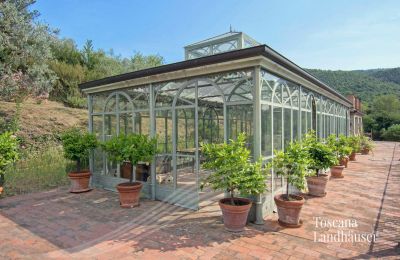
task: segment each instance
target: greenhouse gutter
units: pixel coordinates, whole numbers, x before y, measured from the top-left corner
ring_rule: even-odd
[[[352,104],[348,99],[318,79],[314,76],[266,45],[259,45],[259,46],[238,50],[223,53],[180,62],[174,63],[137,71],[122,74],[104,78],[79,84],[80,89],[87,89],[99,86],[145,77],[165,73],[204,66],[214,64],[247,58],[258,56],[262,56],[278,64],[286,69],[329,92],[343,100],[350,105]]]

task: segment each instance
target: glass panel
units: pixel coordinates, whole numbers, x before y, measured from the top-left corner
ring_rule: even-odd
[[[215,54],[225,52],[232,50],[234,50],[238,48],[238,41],[236,40],[233,40],[219,44],[214,45],[212,50],[214,55]]]
[[[134,113],[134,129],[135,133],[138,133],[148,135],[150,134],[150,116],[149,112],[145,111],[147,112],[138,112]]]
[[[166,82],[155,86],[155,99],[156,107],[171,107],[175,96],[182,82]]]
[[[126,96],[118,94],[120,95],[118,95],[119,103],[119,111],[132,111],[133,107],[132,103],[130,102],[129,101]]]
[[[103,112],[106,98],[108,97],[109,93],[110,92],[105,92],[101,93],[97,93],[92,95],[92,106],[93,112]]]
[[[273,108],[273,140],[274,150],[281,150],[282,148],[282,133],[283,135],[282,126],[282,108]]]
[[[195,172],[195,159],[194,157],[182,156],[177,156],[177,186],[178,188],[182,188],[188,190],[193,189],[194,192],[197,192],[197,176]]]
[[[291,129],[292,131],[291,122],[292,117],[291,114],[291,109],[285,108],[284,109],[284,147],[286,147],[291,141]]]
[[[113,95],[107,102],[105,109],[105,112],[115,112],[116,110],[116,95]]]
[[[104,115],[104,119],[105,131],[104,133],[106,141],[107,140],[112,136],[117,134],[117,128],[116,130],[117,124],[117,122],[116,115]]]
[[[236,139],[239,133],[245,132],[248,137],[248,148],[252,150],[253,136],[253,105],[251,104],[245,105],[229,106],[227,107],[228,119],[228,139]]]
[[[293,118],[293,141],[299,139],[298,131],[299,123],[299,110],[293,110],[293,114],[292,112]]]
[[[190,108],[186,109],[176,109],[177,139],[177,153],[194,155],[195,151],[195,125],[194,108]]]
[[[131,98],[134,105],[135,109],[148,109],[149,107],[149,86],[145,85],[147,86],[136,87],[126,90],[126,92]]]
[[[199,107],[198,126],[199,142],[212,143],[219,143],[223,142],[224,138],[224,126],[223,113],[223,109],[219,109],[214,107]]]
[[[301,111],[301,133],[304,135],[307,131],[307,112],[305,111]]]
[[[160,153],[172,153],[172,115],[171,111],[167,110],[163,111],[156,111],[156,134],[158,142],[158,148]]]
[[[172,166],[172,156],[167,154],[163,154],[165,155],[160,155],[156,156],[156,183],[159,185],[166,185],[171,187],[172,188],[174,183],[173,179]]]
[[[181,92],[178,97],[176,104],[176,106],[180,106],[193,105],[195,104],[196,91],[195,84],[191,84],[191,85],[185,87]]]
[[[271,156],[272,154],[272,127],[271,110],[271,106],[269,105],[262,104],[261,107],[261,147],[262,155],[265,156]]]
[[[120,134],[125,134],[125,135],[133,132],[133,126],[132,113],[122,113],[121,112],[119,121],[119,126]]]

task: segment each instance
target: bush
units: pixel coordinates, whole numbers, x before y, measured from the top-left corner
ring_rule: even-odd
[[[347,142],[349,147],[351,147],[352,151],[352,153],[360,152],[361,146],[361,142],[360,137],[355,135],[350,135],[352,136],[347,137]]]
[[[400,124],[396,124],[391,126],[390,127],[383,131],[382,136],[383,140],[390,141],[400,141]]]
[[[49,146],[39,152],[30,153],[25,157],[19,160],[14,164],[10,165],[6,170],[7,179],[4,186],[4,193],[1,195],[10,196],[35,192],[51,189],[69,184],[69,180],[65,172],[73,169],[75,165],[74,165],[64,157],[62,148],[59,146]]]
[[[261,161],[259,161],[252,163],[251,160],[250,152],[246,147],[246,135],[242,133],[238,135],[237,140],[231,140],[229,144],[225,143],[219,144],[202,144],[202,151],[206,158],[206,162],[202,165],[204,169],[212,170],[213,171],[202,183],[201,188],[208,184],[213,190],[218,190],[230,192],[231,204],[235,206],[234,198],[235,192],[244,195],[248,195],[261,194],[265,192],[266,186],[265,182],[266,178],[266,171],[263,167]]]
[[[320,169],[321,170],[329,168],[338,163],[337,157],[335,155],[332,149],[326,144],[318,141],[314,131],[310,131],[303,140],[305,146],[308,153],[308,156],[310,160],[309,165],[309,169],[316,173],[317,177]]]
[[[351,146],[350,148],[349,140],[343,135],[338,136],[340,137],[336,137],[336,135],[332,134],[327,138],[327,143],[334,153],[339,160],[349,155],[353,152],[353,148]],[[359,137],[357,137],[357,144],[355,147],[360,150],[359,141]]]
[[[69,95],[68,95],[65,100],[66,105],[73,108],[87,108],[87,99],[79,96]]]
[[[157,139],[149,137],[145,135],[132,133],[132,134],[123,135],[115,136],[110,139],[102,144],[102,148],[108,153],[109,157],[112,161],[119,162],[129,161],[132,165],[136,165],[140,162],[150,162],[153,158],[157,151]],[[130,177],[130,182],[134,181],[132,173]]]
[[[68,159],[76,161],[76,169],[79,173],[81,169],[81,163],[89,158],[90,151],[96,148],[98,143],[95,135],[83,131],[77,128],[71,128],[62,134],[61,139],[63,145],[64,151],[64,156]]]
[[[0,134],[0,185],[1,187],[4,183],[5,179],[5,173],[8,166],[13,163],[17,160],[19,156],[18,151],[18,142],[15,136],[10,132],[4,132],[6,133]]]
[[[269,164],[268,167],[273,168],[276,173],[285,177],[287,182],[286,193],[286,199],[291,200],[289,192],[289,183],[295,187],[299,190],[303,190],[305,187],[306,178],[309,174],[309,170],[310,160],[307,151],[304,146],[301,142],[293,142],[287,147],[285,152],[281,151],[276,151],[275,156]]]

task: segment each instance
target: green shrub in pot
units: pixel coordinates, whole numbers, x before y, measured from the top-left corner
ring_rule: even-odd
[[[63,147],[64,153],[65,158],[72,160],[76,162],[76,171],[69,172],[68,175],[71,181],[71,185],[70,192],[75,193],[85,192],[90,190],[89,186],[90,178],[91,174],[89,169],[81,170],[82,163],[87,161],[89,157],[91,151],[97,147],[98,143],[97,139],[95,135],[82,130],[77,128],[71,128],[66,131],[61,135],[61,139]]]
[[[202,181],[201,189],[205,186],[209,186],[214,190],[224,191],[229,193],[229,198],[222,199],[219,203],[223,214],[225,228],[231,231],[240,231],[244,228],[251,205],[250,199],[236,197],[236,195],[248,195],[263,194],[266,190],[266,179],[267,171],[262,165],[261,161],[252,162],[250,154],[250,150],[246,148],[246,135],[242,132],[235,141],[231,139],[229,143],[215,144],[202,144],[202,152],[206,159],[202,166],[204,169],[213,171]]]

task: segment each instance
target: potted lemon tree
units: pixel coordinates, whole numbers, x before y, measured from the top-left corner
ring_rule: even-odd
[[[348,144],[351,148],[352,149],[351,153],[349,157],[349,161],[356,161],[356,153],[360,151],[361,145],[360,137],[355,135],[353,135],[348,137]]]
[[[132,133],[131,134],[115,136],[102,144],[103,150],[108,153],[110,161],[111,160],[119,163],[128,162],[133,166],[137,166],[138,162],[150,162],[157,151],[156,147],[157,141],[155,138],[149,138],[147,135]],[[121,207],[128,208],[139,206],[140,193],[143,185],[140,181],[133,182],[133,175],[132,172],[129,176],[129,182],[120,183],[116,187],[119,193],[120,203]]]
[[[374,146],[373,143],[370,138],[366,136],[362,136],[360,139],[360,150],[362,155],[368,155],[371,150],[372,150]]]
[[[235,232],[239,232],[243,230],[246,224],[252,202],[249,198],[238,197],[242,195],[250,195],[263,194],[266,189],[266,170],[262,165],[261,161],[252,162],[249,149],[246,148],[246,137],[244,133],[238,135],[237,140],[232,140],[228,143],[216,144],[202,144],[202,151],[206,159],[202,167],[213,172],[202,181],[201,188],[205,186],[209,186],[214,190],[224,191],[229,193],[229,197],[220,200],[219,205],[221,209],[225,228],[229,231]]]
[[[63,133],[61,137],[64,153],[65,158],[72,160],[76,162],[76,170],[68,173],[68,176],[71,182],[70,193],[78,193],[90,191],[89,185],[91,173],[89,169],[81,169],[83,163],[87,162],[91,151],[97,147],[98,143],[97,139],[95,135],[79,129],[77,128],[71,128]]]
[[[278,194],[273,197],[276,204],[279,218],[279,222],[282,226],[294,228],[302,226],[302,222],[300,219],[300,215],[302,207],[305,201],[303,197],[292,193],[289,189],[291,185],[300,190],[304,190],[306,181],[305,179],[309,173],[309,167],[310,161],[307,149],[299,142],[293,142],[288,145],[285,152],[281,151],[276,151],[273,159],[269,164],[269,168],[273,169],[275,173],[284,177],[286,181],[286,194]]]
[[[1,134],[0,135],[0,194],[2,194],[3,190],[3,186],[5,182],[5,176],[6,168],[17,160],[19,156],[18,149],[18,142],[16,138],[13,134],[9,132],[5,132]]]
[[[324,170],[331,167],[337,163],[337,159],[334,153],[330,147],[326,144],[319,141],[316,136],[314,131],[310,131],[303,140],[307,151],[308,152],[309,162],[310,176],[306,177],[308,190],[308,194],[313,196],[322,197],[326,195],[326,187],[328,180],[328,175],[320,172]]]
[[[350,153],[352,152],[352,148],[347,146],[345,141],[343,143],[341,139],[336,137],[336,135],[332,134],[327,138],[327,143],[331,148],[333,151],[338,161],[339,162],[344,160],[345,156]],[[344,178],[343,171],[345,167],[345,166],[339,163],[336,163],[338,164],[332,166],[331,169],[331,176],[334,178]]]

